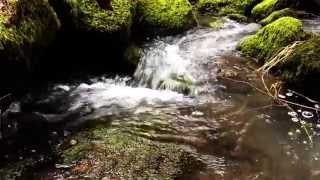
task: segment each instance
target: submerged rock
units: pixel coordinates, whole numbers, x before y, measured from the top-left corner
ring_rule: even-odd
[[[129,179],[133,178],[137,179],[141,178],[172,179],[180,177],[180,176],[201,168],[201,164],[188,153],[177,146],[173,144],[161,143],[156,142],[123,132],[118,129],[108,128],[99,126],[80,133],[74,137],[78,144],[63,151],[62,156],[64,157],[63,164],[73,164],[71,169],[67,170],[62,173],[62,176],[66,178],[70,176],[80,178],[88,177],[112,179],[112,178],[117,177],[125,179]]]
[[[146,0],[142,0],[137,2],[137,31],[145,32],[151,35],[162,35],[180,32],[189,28],[195,25],[196,23],[192,10],[191,4],[186,0],[152,0],[154,1]]]
[[[187,75],[180,75],[172,74],[170,78],[166,79],[161,81],[158,88],[164,90],[170,90],[186,94],[194,94],[196,93],[195,80],[191,77]]]
[[[237,49],[241,50],[244,55],[254,57],[258,59],[259,61],[264,62],[269,58],[282,47],[286,46],[295,41],[303,40],[306,35],[303,30],[301,21],[297,19],[290,17],[283,17],[279,19],[261,29],[254,35],[247,37],[240,42]]]

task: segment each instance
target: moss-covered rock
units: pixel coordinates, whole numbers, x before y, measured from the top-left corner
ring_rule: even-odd
[[[296,83],[297,82],[302,82],[306,80],[315,79],[320,73],[320,36],[318,35],[317,35],[304,42],[296,47],[291,55],[285,60],[283,64],[282,64],[278,67],[281,71],[281,74],[284,79],[288,82]]]
[[[125,33],[130,29],[132,23],[132,19],[134,11],[134,4],[132,0],[112,0],[111,7],[113,8],[107,8],[101,4],[99,0],[64,0],[64,7],[67,13],[66,16],[70,18],[73,25],[77,30],[93,32],[107,33],[111,34],[120,32]]]
[[[295,17],[296,15],[295,11],[289,8],[286,8],[281,10],[275,11],[272,13],[267,17],[260,21],[259,23],[264,26],[271,23],[276,20],[282,17],[288,16]]]
[[[159,87],[157,88],[165,90],[170,90],[186,94],[194,94],[196,89],[195,84],[195,80],[191,77],[187,75],[182,75],[172,74],[171,77],[160,82]]]
[[[288,45],[294,41],[302,40],[306,37],[302,27],[302,23],[297,19],[290,17],[283,17],[266,26],[261,29],[254,35],[249,36],[245,38],[239,43],[238,48],[244,55],[254,57],[258,59],[259,61],[263,62],[269,58],[277,51],[281,48]]]
[[[142,48],[141,48],[136,45],[132,44],[125,50],[124,55],[124,57],[125,61],[131,65],[135,66],[136,67],[140,61],[141,58],[143,54],[143,52]]]
[[[280,0],[264,0],[258,4],[252,9],[251,13],[255,18],[260,19],[265,17],[272,13],[273,11],[278,9],[278,7]]]
[[[180,32],[189,28],[196,24],[194,15],[192,11],[192,7],[188,0],[140,0],[137,4],[137,23],[138,31],[153,35],[158,35],[174,33]]]
[[[174,179],[186,173],[190,173],[192,170],[201,168],[200,164],[188,153],[180,148],[176,145],[164,143],[159,143],[136,136],[128,133],[122,132],[118,129],[108,128],[100,126],[81,133],[75,137],[73,141],[78,143],[63,151],[64,164],[72,164],[72,168],[66,171],[62,175],[66,178],[69,176],[80,178],[89,177],[100,179],[104,178],[109,179],[116,177],[123,179],[129,179],[133,178],[138,179]]]
[[[0,56],[2,63],[7,60],[14,61],[19,64],[26,64],[29,68],[35,62],[31,62],[31,58],[33,61],[41,52],[45,48],[52,42],[60,25],[60,24],[55,12],[49,4],[47,0],[12,0],[4,2],[7,2],[4,10],[0,10]]]
[[[201,13],[207,13],[215,15],[220,15],[237,14],[244,15],[249,7],[254,3],[254,0],[199,0],[196,6],[197,6],[198,11]]]
[[[198,21],[199,25],[203,27],[207,27],[215,29],[219,29],[219,28],[223,27],[223,26],[225,23],[227,19],[222,17],[208,16],[198,16]]]

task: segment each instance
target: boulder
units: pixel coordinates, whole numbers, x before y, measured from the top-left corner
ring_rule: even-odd
[[[164,35],[177,33],[185,30],[195,25],[196,23],[194,15],[192,11],[192,7],[188,0],[142,0],[137,2],[137,16],[136,23],[137,27],[136,31],[139,33],[143,32],[147,35]]]
[[[306,33],[303,30],[301,21],[292,17],[283,17],[266,26],[261,29],[254,35],[249,36],[240,41],[238,48],[244,55],[256,58],[263,63],[271,57],[281,48],[288,45],[292,42],[302,40],[306,37]]]
[[[196,6],[197,6],[198,11],[201,13],[207,13],[215,15],[241,15],[245,15],[250,7],[255,3],[255,0],[199,0]]]
[[[1,3],[5,3],[0,10],[0,58],[1,76],[11,74],[14,76],[19,76],[29,71],[31,71],[39,59],[43,52],[55,38],[56,34],[60,27],[60,23],[55,12],[48,2],[47,0],[6,0]]]

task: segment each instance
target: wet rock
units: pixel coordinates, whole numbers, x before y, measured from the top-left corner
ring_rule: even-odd
[[[124,57],[125,61],[126,61],[130,64],[131,64],[136,67],[138,65],[141,58],[143,54],[142,55],[143,51],[142,48],[141,48],[137,46],[132,44],[133,45],[131,45],[126,49],[124,53]]]
[[[192,77],[185,75],[180,75],[172,74],[171,77],[160,82],[159,87],[159,89],[167,90],[171,90],[186,94],[191,94],[195,93],[196,89],[195,88],[195,81]]]

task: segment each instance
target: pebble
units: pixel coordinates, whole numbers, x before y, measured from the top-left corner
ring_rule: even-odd
[[[192,111],[192,116],[203,116],[205,114],[202,112],[198,111],[194,111],[193,113]]]
[[[300,135],[301,131],[300,129],[296,129],[296,133],[299,133]]]
[[[290,119],[294,122],[298,122],[300,120],[298,118],[294,117]]]
[[[288,115],[294,117],[295,117],[299,114],[295,113],[297,112],[292,111],[288,112]]]
[[[71,166],[71,165],[57,164],[55,164],[55,167],[58,169],[64,169],[72,167]]]
[[[70,145],[74,146],[75,145],[77,144],[77,141],[73,139],[71,140],[70,141]]]
[[[288,92],[287,91],[286,96],[290,97],[294,95],[292,94],[294,93]]]
[[[293,136],[294,135],[293,132],[288,132],[288,133],[289,136]]]
[[[282,99],[285,99],[287,97],[281,94],[278,94],[278,97]]]
[[[68,86],[64,85],[61,85],[57,86],[57,88],[65,91],[70,91],[71,88]]]

